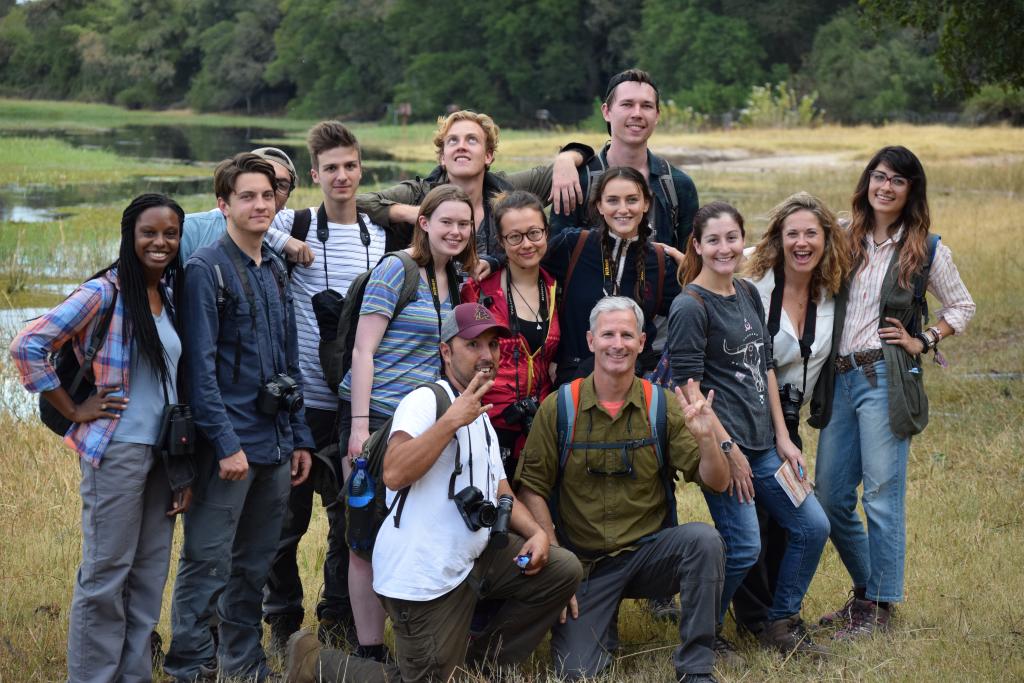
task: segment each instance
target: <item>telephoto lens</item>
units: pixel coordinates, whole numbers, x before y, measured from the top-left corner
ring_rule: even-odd
[[[495,519],[491,527],[491,531],[489,543],[492,548],[505,548],[508,544],[508,537],[509,525],[513,503],[512,495],[503,494],[498,497]]]

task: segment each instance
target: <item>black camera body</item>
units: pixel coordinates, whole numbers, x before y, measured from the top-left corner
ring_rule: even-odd
[[[161,423],[161,428],[157,443],[167,456],[172,457],[190,456],[194,453],[195,435],[195,428],[192,414],[189,404],[170,404],[165,407]]]
[[[803,392],[795,385],[787,383],[783,385],[779,388],[780,400],[785,423],[791,430],[798,427],[800,419],[799,415],[803,400]]]
[[[296,381],[285,373],[278,373],[259,388],[256,404],[257,410],[264,415],[275,416],[280,412],[295,413],[302,409],[304,402],[302,394]]]
[[[512,496],[505,494],[499,495],[497,506],[485,499],[479,488],[469,485],[454,495],[453,500],[468,529],[474,532],[486,527],[491,529],[489,545],[495,548],[505,548],[508,544],[508,534],[513,502]]]
[[[535,397],[531,397],[520,399],[509,405],[502,411],[501,416],[503,420],[510,425],[522,425],[524,433],[531,429],[533,420],[538,410],[539,405]]]

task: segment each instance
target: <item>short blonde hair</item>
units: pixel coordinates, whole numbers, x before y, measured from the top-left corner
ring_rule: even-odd
[[[496,151],[498,144],[499,128],[492,118],[488,115],[466,110],[461,110],[438,118],[438,128],[433,140],[436,149],[438,160],[440,160],[443,152],[445,138],[453,125],[460,121],[470,121],[480,126],[484,132],[486,152],[493,155]]]

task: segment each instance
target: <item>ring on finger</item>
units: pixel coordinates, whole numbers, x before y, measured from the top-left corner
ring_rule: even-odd
[[[107,404],[105,403],[101,403],[100,406],[101,410],[106,410],[107,408]]]

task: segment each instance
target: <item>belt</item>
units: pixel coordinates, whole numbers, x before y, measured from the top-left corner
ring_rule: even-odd
[[[835,360],[835,366],[837,373],[842,374],[847,372],[857,367],[867,366],[883,358],[883,354],[882,349],[875,349],[865,351],[857,352],[844,356],[837,356]]]

